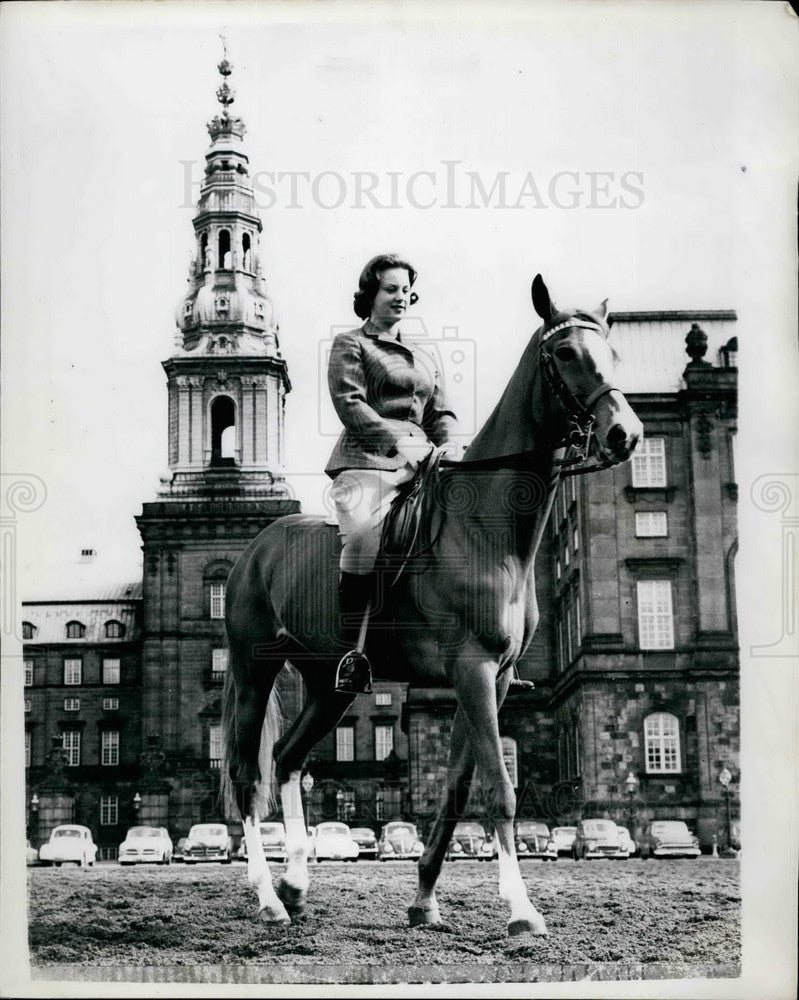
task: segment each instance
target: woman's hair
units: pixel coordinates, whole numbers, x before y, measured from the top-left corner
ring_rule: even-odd
[[[380,276],[382,272],[394,268],[404,268],[408,273],[411,287],[417,279],[417,272],[406,260],[396,254],[381,254],[371,259],[364,268],[359,279],[359,287],[354,296],[353,308],[359,318],[365,320],[369,318],[374,300],[380,285]],[[412,305],[419,299],[415,293],[409,298]]]

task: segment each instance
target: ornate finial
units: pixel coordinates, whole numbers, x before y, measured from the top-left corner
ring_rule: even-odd
[[[686,351],[692,359],[691,363],[697,365],[707,365],[708,363],[703,360],[707,351],[708,341],[707,334],[701,329],[697,323],[692,323],[691,329],[686,336],[685,340],[686,344]]]
[[[218,70],[223,78],[222,82],[215,92],[219,102],[223,107],[222,114],[214,117],[207,125],[212,141],[224,134],[232,134],[242,138],[247,130],[241,118],[230,116],[229,107],[235,101],[235,91],[227,81],[232,72],[233,66],[227,57],[227,40],[224,34],[220,34],[223,46],[223,58],[218,65]]]

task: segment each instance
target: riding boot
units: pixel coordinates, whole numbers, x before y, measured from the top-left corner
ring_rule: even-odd
[[[368,607],[374,596],[375,573],[361,575],[342,572],[339,587],[339,596],[341,615],[341,637],[346,644],[352,647],[341,659],[337,668],[335,684],[335,691],[349,694],[370,693],[372,689],[371,667],[362,649],[358,648],[361,628]]]

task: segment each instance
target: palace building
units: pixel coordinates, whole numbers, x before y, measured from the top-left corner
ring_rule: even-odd
[[[37,847],[60,821],[89,825],[104,858],[113,858],[128,826],[138,822],[167,827],[175,841],[195,822],[226,818],[234,835],[241,826],[219,813],[220,697],[227,664],[224,625],[225,583],[238,554],[269,522],[299,510],[284,479],[284,411],[291,385],[259,249],[261,225],[250,182],[244,123],[231,112],[230,62],[221,61],[220,110],[208,125],[211,140],[194,220],[195,251],[178,314],[176,345],[164,368],[168,398],[169,472],[137,518],[144,558],[143,579],[102,593],[85,592],[23,603],[25,754],[28,832]],[[734,449],[737,393],[736,318],[733,311],[615,313],[610,339],[623,358],[617,382],[644,423],[646,438],[630,464],[562,481],[536,566],[541,623],[518,672],[536,687],[509,697],[500,715],[506,763],[518,791],[518,816],[556,823],[596,814],[639,827],[647,818],[686,818],[707,848],[715,834],[724,839],[726,807],[737,811],[739,713],[734,564],[737,542]],[[452,692],[377,682],[373,694],[361,696],[310,759],[309,821],[335,818],[374,828],[393,817],[414,820],[425,830],[441,801],[454,702]],[[302,707],[303,682],[291,668],[278,681],[285,714],[293,716]],[[731,789],[718,780],[725,768],[736,778]],[[471,800],[475,816],[482,806],[479,786]]]

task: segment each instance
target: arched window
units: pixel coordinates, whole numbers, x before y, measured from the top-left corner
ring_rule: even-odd
[[[251,256],[250,251],[251,247],[250,234],[244,233],[242,237],[242,266],[244,270],[250,270],[250,262]]]
[[[202,268],[205,268],[207,261],[208,239],[208,233],[206,232],[202,234],[200,241],[200,255]]]
[[[31,622],[24,621],[22,624],[22,636],[23,640],[33,640],[36,632],[36,628]]]
[[[106,638],[123,638],[125,634],[125,626],[119,621],[112,620],[107,622],[105,625],[105,634]]]
[[[75,639],[84,638],[86,633],[86,627],[81,623],[77,621],[72,621],[66,624],[66,637],[69,639]]]
[[[517,744],[515,740],[510,737],[501,737],[503,759],[511,782],[514,788],[518,788],[518,763]]]
[[[230,269],[230,257],[231,243],[230,232],[227,230],[221,230],[219,233],[219,252],[218,257],[220,269]]]
[[[681,771],[680,750],[680,736],[678,719],[672,714],[662,712],[651,714],[644,719],[645,768],[647,773],[677,773]]]
[[[235,417],[235,405],[230,397],[221,394],[212,401],[211,408],[212,465],[232,465],[235,460],[236,434]]]

